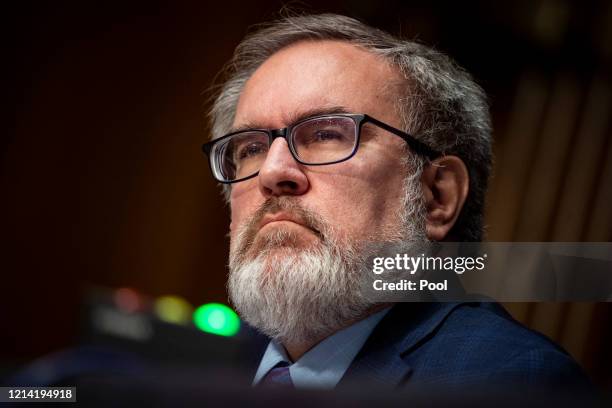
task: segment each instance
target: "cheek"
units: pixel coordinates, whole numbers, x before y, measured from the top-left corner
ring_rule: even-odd
[[[240,229],[242,227],[251,220],[252,216],[263,203],[263,198],[257,196],[256,189],[235,188],[232,192],[230,199],[231,220],[230,227],[230,237],[233,237]]]
[[[317,205],[324,216],[344,234],[354,237],[367,237],[368,233],[376,231],[389,224],[395,223],[397,215],[400,209],[403,187],[403,178],[402,173],[399,169],[381,165],[375,166],[355,161],[340,165],[333,174],[320,174],[316,177],[311,178],[312,195],[319,198]]]

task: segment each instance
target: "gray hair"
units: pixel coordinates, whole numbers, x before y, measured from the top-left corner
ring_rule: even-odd
[[[405,79],[400,87],[396,108],[405,130],[437,150],[460,157],[466,165],[470,179],[468,196],[461,213],[449,235],[456,241],[481,241],[483,234],[483,218],[485,195],[492,163],[490,117],[485,94],[468,73],[447,56],[433,49],[418,43],[397,38],[383,31],[366,25],[352,18],[333,14],[322,14],[286,17],[259,27],[238,45],[232,58],[223,72],[225,80],[217,94],[209,113],[213,139],[228,133],[233,123],[240,94],[251,75],[273,54],[290,45],[301,41],[334,40],[344,41],[383,57],[402,74]]]

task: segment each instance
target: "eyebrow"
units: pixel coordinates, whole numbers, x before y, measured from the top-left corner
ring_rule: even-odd
[[[349,109],[343,106],[335,105],[337,106],[327,106],[309,109],[302,111],[292,113],[286,122],[290,126],[303,120],[313,117],[334,114],[341,114],[352,113]],[[256,129],[267,129],[267,127],[255,122],[247,122],[241,125],[230,129],[230,133]]]

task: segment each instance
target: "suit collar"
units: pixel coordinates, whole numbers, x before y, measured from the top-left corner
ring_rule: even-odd
[[[346,387],[352,384],[367,384],[371,386],[388,388],[397,386],[408,378],[411,372],[411,368],[402,358],[420,343],[427,340],[436,329],[460,303],[397,303],[379,324],[356,357],[337,387]]]

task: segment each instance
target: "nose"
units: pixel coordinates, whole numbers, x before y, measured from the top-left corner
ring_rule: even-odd
[[[270,147],[267,156],[258,174],[260,192],[267,198],[272,196],[295,195],[300,195],[305,193],[309,187],[309,181],[300,164],[295,160],[290,151],[287,142],[284,138],[276,138]]]

